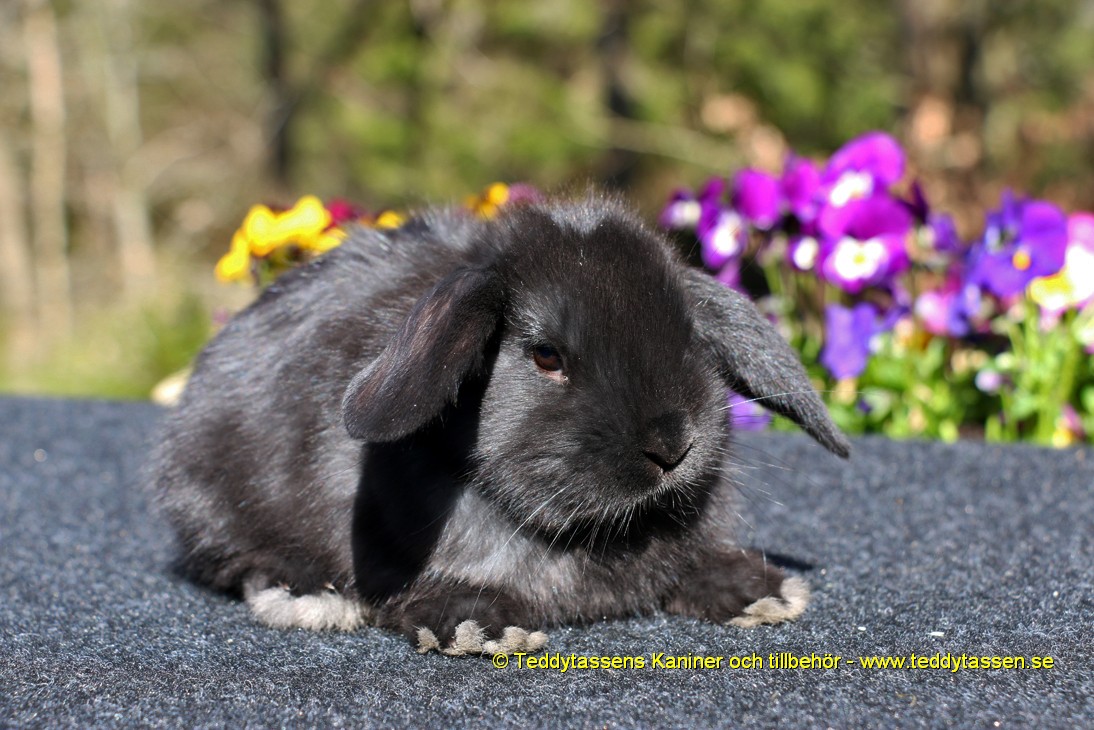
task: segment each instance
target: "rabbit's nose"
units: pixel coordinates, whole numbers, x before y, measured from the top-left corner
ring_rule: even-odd
[[[671,471],[683,461],[693,444],[693,438],[687,416],[684,412],[679,410],[665,413],[650,420],[647,424],[641,441],[642,453],[665,473]]]

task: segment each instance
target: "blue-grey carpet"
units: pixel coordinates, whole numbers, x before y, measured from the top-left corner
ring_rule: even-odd
[[[551,631],[548,655],[643,657],[644,669],[545,669],[495,668],[489,659],[418,656],[401,637],[371,628],[349,635],[270,630],[253,623],[244,605],[186,582],[172,571],[173,538],[139,483],[139,469],[161,412],[151,405],[0,398],[0,727],[183,726],[559,726],[831,726],[1090,727],[1094,719],[1094,450],[1055,451],[965,443],[955,446],[857,438],[853,460],[843,464],[803,437],[781,434],[741,435],[737,454],[752,465],[742,495],[741,542],[797,562],[814,589],[814,601],[799,623],[746,630],[659,615]],[[650,666],[658,653],[724,656],[721,669],[673,669]],[[772,668],[770,659],[778,653],[840,657],[838,668]],[[968,657],[1023,657],[1026,669],[972,669]],[[965,654],[965,668],[909,668],[911,653],[937,664]],[[902,657],[906,668],[864,668],[859,659]],[[761,656],[764,668],[730,668],[735,657]],[[1033,658],[1052,657],[1052,667],[1032,668]]]

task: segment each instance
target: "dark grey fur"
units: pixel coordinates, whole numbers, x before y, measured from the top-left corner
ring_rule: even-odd
[[[667,609],[724,623],[764,596],[778,596],[784,576],[756,554],[734,547],[729,514],[732,480],[725,475],[727,384],[790,417],[832,451],[846,457],[848,444],[831,422],[793,353],[747,300],[680,262],[667,243],[614,201],[592,196],[584,200],[513,208],[494,221],[481,223],[459,212],[432,211],[393,231],[355,230],[343,246],[278,281],[219,334],[200,357],[182,402],[170,415],[153,465],[156,488],[182,539],[186,564],[196,578],[220,589],[258,591],[282,584],[298,595],[334,590],[362,606],[373,620],[415,638],[420,627],[444,638],[463,620],[474,619],[496,638],[507,625],[530,627]],[[566,380],[558,383],[536,367],[530,352],[547,343],[561,352]]]

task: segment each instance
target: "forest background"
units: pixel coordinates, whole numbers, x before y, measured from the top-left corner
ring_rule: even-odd
[[[118,0],[4,0],[0,10],[0,391],[144,398],[159,380],[186,365],[222,318],[254,297],[253,288],[216,284],[212,267],[253,202],[289,205],[304,193],[351,200],[373,210],[461,200],[494,181],[525,181],[547,191],[595,183],[625,191],[652,221],[673,189],[749,166],[778,171],[789,148],[821,158],[866,129],[886,130],[901,140],[934,208],[954,214],[961,235],[974,238],[1005,187],[1052,201],[1066,210],[1094,210],[1094,0],[764,0],[669,0],[529,3],[516,0],[192,0],[182,3]]]

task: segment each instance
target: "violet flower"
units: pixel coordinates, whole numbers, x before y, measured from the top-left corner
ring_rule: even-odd
[[[929,214],[927,221],[927,226],[931,236],[930,242],[933,249],[938,252],[951,255],[960,253],[965,248],[957,232],[953,217],[948,214]]]
[[[808,159],[791,155],[786,161],[780,181],[782,195],[789,212],[804,224],[809,224],[815,219],[818,211],[818,193],[820,189],[820,172],[816,165]]]
[[[943,286],[938,289],[921,293],[915,303],[914,311],[917,317],[923,324],[926,331],[937,336],[948,336],[958,338],[966,337],[975,329],[982,329],[986,323],[980,321],[983,298],[983,293],[980,287],[968,281],[961,273],[960,267],[953,267],[950,272]]]
[[[829,305],[826,309],[825,343],[820,355],[820,363],[837,379],[856,377],[865,370],[870,354],[870,341],[878,331],[877,310],[870,303],[860,303],[849,309],[835,304]]]
[[[728,261],[715,273],[714,278],[725,286],[746,293],[742,290],[740,275],[740,259],[735,258]]]
[[[729,184],[727,179],[723,177],[715,177],[708,180],[700,190],[697,197],[698,201],[704,205],[709,205],[724,204],[728,202],[728,198],[727,193],[729,188]]]
[[[1030,284],[1028,290],[1029,297],[1040,306],[1041,310],[1051,317],[1058,317],[1069,308],[1081,309],[1094,299],[1094,215],[1087,213],[1074,213],[1068,217],[1068,242],[1066,248],[1064,265],[1058,273],[1051,276],[1034,279]]]
[[[736,174],[733,182],[732,207],[755,228],[766,231],[771,229],[781,216],[782,196],[779,182],[769,174],[753,169],[744,169]]]
[[[1006,190],[999,209],[989,213],[984,234],[971,251],[969,281],[982,286],[999,297],[1007,297],[1018,294],[1035,278],[1053,275],[1063,267],[1067,242],[1067,219],[1056,206],[1043,201],[1019,199]]]
[[[924,227],[929,235],[929,247],[935,251],[945,254],[956,254],[962,251],[964,247],[957,233],[955,224],[951,215],[932,212],[919,181],[913,181],[911,188],[911,200],[904,202],[912,216],[916,226]]]
[[[744,431],[762,431],[772,422],[772,414],[762,407],[759,401],[752,399],[748,399],[731,390],[727,397],[728,410],[731,428]]]

